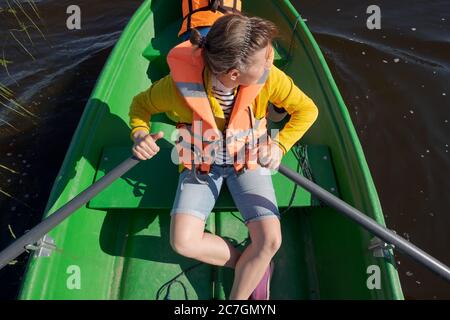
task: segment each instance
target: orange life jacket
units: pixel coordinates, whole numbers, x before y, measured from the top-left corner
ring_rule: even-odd
[[[180,137],[176,144],[179,162],[192,171],[192,164],[203,172],[208,172],[220,145],[222,134],[218,128],[204,87],[203,73],[205,65],[202,56],[202,49],[195,49],[189,41],[185,41],[171,50],[166,58],[170,68],[171,76],[178,90],[193,113],[192,125],[179,123],[177,126]],[[237,172],[244,168],[253,169],[257,167],[257,154],[258,144],[261,140],[268,139],[266,121],[265,116],[261,119],[255,119],[251,105],[264,85],[269,73],[268,68],[256,85],[239,86],[225,135],[227,151],[232,158],[234,167]]]
[[[178,36],[182,35],[185,32],[194,28],[201,27],[207,27],[212,26],[215,21],[226,13],[231,12],[241,12],[241,0],[184,0],[182,4],[183,22],[180,30]]]

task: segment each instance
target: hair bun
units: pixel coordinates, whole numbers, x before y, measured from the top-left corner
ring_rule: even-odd
[[[198,46],[201,48],[204,48],[206,44],[206,40],[207,40],[206,36],[201,36],[201,38],[200,38]]]
[[[202,36],[198,30],[197,29],[193,29],[192,28],[191,33],[189,40],[192,44],[199,47],[200,48],[204,48],[206,43],[206,37]]]

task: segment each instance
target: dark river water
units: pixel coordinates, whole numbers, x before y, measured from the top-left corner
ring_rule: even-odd
[[[364,150],[384,211],[388,226],[446,264],[450,265],[450,106],[450,0],[385,0],[376,2],[361,0],[329,1],[297,0],[292,2],[302,15],[322,50],[347,105]],[[39,222],[52,186],[88,98],[105,61],[127,22],[142,1],[122,0],[97,1],[33,0],[0,0],[0,250]],[[406,299],[450,299],[450,285],[408,258],[397,253],[398,268]],[[0,270],[0,299],[15,299],[21,282],[27,255],[23,254],[15,263]],[[82,30],[68,31],[66,25],[66,8],[75,3],[82,9]],[[381,30],[370,30],[366,27],[367,7],[375,3],[381,8]]]

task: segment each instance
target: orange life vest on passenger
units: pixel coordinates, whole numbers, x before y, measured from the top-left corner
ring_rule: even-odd
[[[241,0],[183,0],[182,4],[183,22],[180,30],[178,36],[182,35],[185,32],[194,28],[201,27],[207,27],[212,26],[215,21],[226,13],[233,12],[241,12]]]
[[[177,126],[180,138],[176,144],[179,161],[186,167],[191,170],[193,164],[203,172],[209,172],[211,165],[214,161],[214,155],[217,151],[220,144],[222,134],[218,128],[204,87],[203,74],[205,66],[202,56],[202,49],[193,46],[189,41],[185,41],[171,50],[166,58],[170,68],[171,76],[178,90],[193,113],[192,125],[179,123]],[[226,145],[228,154],[234,159],[233,164],[237,172],[244,168],[253,169],[257,167],[257,152],[259,140],[268,139],[266,121],[265,116],[261,119],[255,119],[251,105],[264,85],[269,73],[269,68],[266,71],[256,85],[238,86],[235,101],[226,130]]]

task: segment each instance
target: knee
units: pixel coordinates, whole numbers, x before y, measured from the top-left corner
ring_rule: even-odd
[[[274,235],[268,235],[266,236],[257,243],[256,244],[260,252],[268,256],[274,256],[279,249],[280,249],[282,242],[282,238],[281,234],[276,234]]]
[[[195,258],[195,247],[189,239],[183,239],[180,237],[175,236],[170,239],[170,244],[173,250],[177,253],[183,256],[190,258]]]

